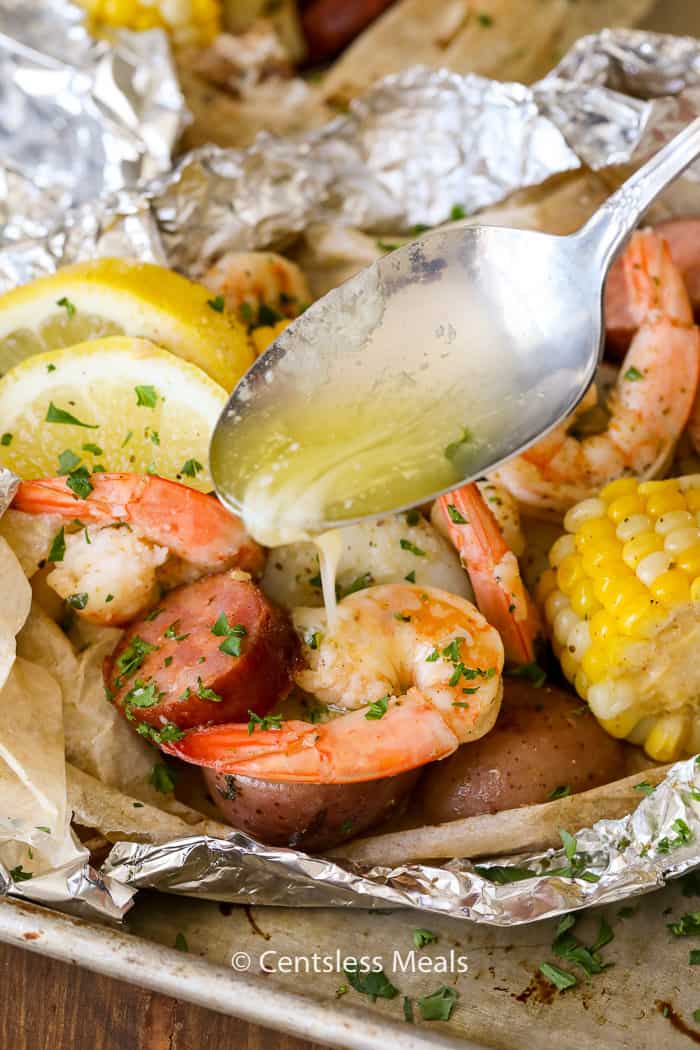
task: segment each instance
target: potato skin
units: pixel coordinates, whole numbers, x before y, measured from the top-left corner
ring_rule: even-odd
[[[313,852],[327,849],[353,838],[385,819],[401,804],[417,781],[421,771],[415,770],[393,777],[361,783],[339,784],[278,783],[245,776],[221,774],[211,769],[203,769],[204,780],[215,803],[226,821],[233,826],[272,846],[287,846]]]
[[[437,823],[546,802],[557,787],[568,786],[573,794],[613,781],[625,775],[625,745],[607,734],[580,701],[560,688],[546,686],[538,688],[523,680],[506,678],[503,704],[495,728],[476,742],[465,744],[445,760],[432,764],[425,772],[414,794],[414,804],[425,823]]]

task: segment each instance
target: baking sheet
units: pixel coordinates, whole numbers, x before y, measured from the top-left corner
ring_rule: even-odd
[[[502,930],[432,917],[426,923],[440,938],[423,953],[434,959],[452,949],[467,959],[468,973],[460,975],[393,973],[393,950],[410,951],[416,917],[401,911],[389,914],[318,910],[304,912],[283,908],[255,909],[141,893],[122,931],[75,919],[14,900],[0,900],[0,940],[33,950],[269,1027],[278,1028],[327,1046],[366,1048],[474,1047],[579,1050],[685,1048],[690,1041],[679,1025],[700,1033],[691,1016],[700,1006],[700,989],[688,964],[688,952],[698,941],[671,936],[665,923],[700,906],[700,898],[686,898],[679,884],[631,901],[634,917],[619,918],[620,904],[589,912],[581,922],[581,937],[593,939],[600,913],[606,915],[616,937],[603,953],[614,966],[575,988],[559,994],[535,976],[542,961],[557,961],[549,951],[556,923],[548,922]],[[260,954],[267,950],[290,955],[333,954],[337,948],[348,955],[381,954],[387,973],[406,995],[425,995],[441,984],[455,985],[461,995],[450,1022],[411,1027],[402,1022],[401,999],[372,1001],[352,991],[338,999],[335,992],[346,980],[336,973],[305,975],[259,974]],[[660,31],[700,34],[700,9],[684,0],[664,0],[647,26]],[[252,963],[247,975],[234,973],[231,963],[234,952],[248,953]],[[176,932],[184,933],[191,953],[173,950]]]

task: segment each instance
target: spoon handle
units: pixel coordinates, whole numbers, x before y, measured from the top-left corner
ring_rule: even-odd
[[[574,236],[587,242],[589,257],[603,278],[616,254],[633,231],[643,213],[661,191],[700,154],[700,116],[694,120],[636,171],[617,191],[610,196],[591,218]]]

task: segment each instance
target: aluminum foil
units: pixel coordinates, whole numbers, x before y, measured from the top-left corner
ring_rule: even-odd
[[[409,232],[414,225],[444,222],[458,203],[468,214],[565,170],[641,161],[700,111],[700,44],[697,40],[624,30],[608,31],[580,40],[550,75],[531,87],[417,68],[386,79],[324,129],[291,140],[262,136],[247,150],[198,149],[169,170],[170,149],[185,114],[161,34],[120,34],[111,43],[89,39],[73,6],[61,0],[30,8],[19,0],[1,0],[0,81],[12,98],[0,100],[0,131],[5,169],[0,169],[0,288],[20,283],[72,261],[108,254],[160,261],[195,276],[226,249],[266,247],[284,242],[314,221],[338,221],[368,231]],[[679,764],[631,816],[582,829],[563,849],[476,866],[458,858],[443,866],[360,867],[261,845],[236,830],[226,840],[192,837],[157,846],[117,843],[99,875],[86,866],[14,885],[0,868],[0,890],[65,906],[94,908],[113,917],[125,912],[132,889],[146,886],[181,894],[234,901],[301,906],[409,907],[499,925],[517,924],[645,892],[700,863],[700,773],[694,759]],[[505,881],[507,864],[531,870],[527,878]]]

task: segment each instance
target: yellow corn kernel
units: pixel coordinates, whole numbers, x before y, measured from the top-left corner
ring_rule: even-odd
[[[615,540],[615,527],[614,523],[606,518],[592,518],[582,522],[577,531],[575,540],[577,549],[581,550],[589,544],[596,544],[603,539]]]
[[[549,564],[555,570],[564,559],[575,552],[576,548],[575,536],[566,533],[561,536],[553,543],[548,555]]]
[[[536,600],[539,605],[543,605],[547,597],[556,589],[557,585],[556,573],[553,569],[549,568],[542,572],[539,579],[536,584],[535,593]]]
[[[667,607],[673,607],[690,601],[690,581],[685,573],[678,569],[671,569],[656,577],[650,587],[653,596]]]
[[[682,493],[676,488],[670,488],[648,495],[646,502],[646,512],[656,518],[673,511],[687,510],[686,500]]]
[[[670,762],[680,757],[686,729],[686,717],[682,714],[672,714],[659,718],[646,738],[644,745],[645,750],[652,759],[659,762]]]
[[[654,624],[658,622],[660,618],[656,606],[650,596],[646,595],[630,602],[617,611],[619,629],[625,636],[648,637]]]
[[[610,612],[621,613],[632,603],[645,599],[648,595],[646,587],[633,577],[623,577],[607,588],[601,604]]]
[[[593,615],[589,623],[589,627],[591,638],[593,643],[604,643],[611,638],[615,636],[618,630],[618,624],[615,618],[611,614],[604,610],[600,610]]]
[[[634,570],[642,559],[655,552],[663,550],[663,539],[654,532],[646,532],[639,535],[625,543],[622,549],[622,559],[628,568]]]
[[[560,665],[565,676],[569,682],[573,682],[580,666],[578,659],[566,648],[562,652],[560,659]]]
[[[595,596],[593,583],[590,579],[584,578],[577,581],[571,590],[570,595],[571,606],[576,614],[583,620],[588,620],[601,606]]]
[[[695,517],[688,510],[673,510],[659,517],[655,523],[655,531],[659,534],[665,536],[678,529],[696,526]]]
[[[612,481],[601,490],[600,497],[605,503],[610,504],[618,498],[636,494],[638,489],[639,484],[637,479],[632,477],[624,477]]]
[[[700,601],[700,577],[693,580],[690,593],[691,599],[694,602]]]
[[[589,681],[584,671],[580,667],[574,678],[574,686],[578,694],[583,700],[587,700],[589,685]]]
[[[689,510],[695,512],[700,510],[700,488],[695,488],[686,491],[685,494],[686,503]]]
[[[700,575],[700,543],[685,550],[675,558],[676,566],[692,578]]]
[[[588,498],[574,505],[566,514],[564,518],[564,526],[567,531],[571,533],[576,533],[583,522],[592,519],[600,518],[604,516],[607,508],[603,501],[597,498]]]
[[[604,643],[599,642],[591,645],[584,654],[580,664],[581,669],[590,683],[596,683],[602,681],[608,674],[610,666],[609,657],[609,651],[607,647]]]
[[[559,587],[564,593],[568,595],[575,584],[584,578],[584,572],[580,557],[572,554],[564,558],[557,568],[557,582]]]
[[[651,518],[645,514],[633,514],[621,521],[618,525],[616,531],[616,535],[619,541],[625,543],[639,535],[653,530],[653,523]]]
[[[617,524],[633,515],[645,513],[645,505],[642,499],[635,492],[630,494],[619,497],[609,504],[607,512],[609,520]]]
[[[620,543],[616,540],[608,540],[602,539],[595,545],[586,546],[581,553],[581,559],[584,570],[590,576],[598,575],[600,566],[603,562],[619,566],[620,571],[624,571],[624,566],[620,558],[621,548]]]
[[[662,479],[660,480],[648,480],[639,483],[638,490],[639,494],[645,498],[650,496],[670,489],[676,491],[679,487],[676,479]]]
[[[633,709],[627,709],[608,719],[599,719],[600,725],[611,735],[617,738],[626,738],[633,730],[639,720],[639,713]]]

